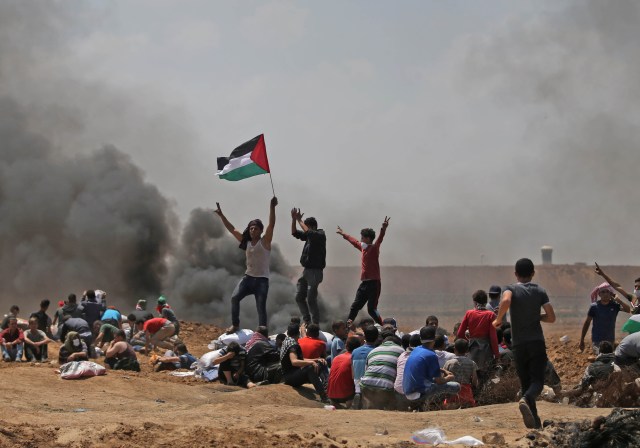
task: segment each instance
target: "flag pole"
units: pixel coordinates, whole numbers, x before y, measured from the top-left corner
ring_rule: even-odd
[[[269,173],[272,189],[273,194],[274,198],[276,196],[275,193],[273,182],[270,170]]]

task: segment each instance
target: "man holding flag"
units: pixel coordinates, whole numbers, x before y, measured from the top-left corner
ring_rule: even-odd
[[[239,305],[241,300],[248,295],[254,294],[259,321],[258,326],[267,326],[266,303],[269,285],[269,269],[271,245],[275,223],[275,208],[278,202],[274,192],[270,205],[269,221],[266,230],[260,219],[255,219],[249,222],[245,230],[241,232],[230,223],[223,213],[218,202],[215,212],[221,219],[225,227],[240,243],[239,248],[245,251],[247,268],[245,274],[236,287],[232,295],[232,325],[225,331],[229,334],[239,330]],[[217,174],[221,180],[236,181],[267,173],[271,174],[265,144],[264,135],[261,134],[234,149],[229,157],[219,157],[217,161],[218,167]]]
[[[215,212],[221,219],[225,227],[240,243],[239,248],[245,251],[247,268],[245,274],[236,287],[232,295],[232,324],[225,332],[233,333],[239,330],[240,319],[239,321],[240,302],[245,296],[253,294],[255,298],[259,321],[258,326],[267,326],[267,320],[266,303],[269,285],[269,269],[271,245],[275,223],[275,208],[278,202],[275,196],[270,201],[269,221],[266,230],[260,219],[255,219],[249,222],[245,230],[241,232],[230,223],[221,210],[220,204],[216,203],[217,208]]]

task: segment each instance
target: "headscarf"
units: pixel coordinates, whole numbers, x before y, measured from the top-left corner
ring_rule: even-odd
[[[256,331],[252,335],[245,345],[245,348],[247,352],[251,349],[253,345],[260,341],[264,341],[268,342],[270,340],[262,334]]]
[[[78,352],[82,350],[82,341],[79,337],[78,332],[71,331],[67,333],[64,345],[65,348],[69,354]],[[74,338],[80,341],[80,345],[76,346],[73,343]]]
[[[255,219],[250,221],[245,229],[242,234],[242,238],[239,247],[242,250],[246,250],[248,243],[251,239],[249,230],[251,226],[256,226],[263,230],[264,230],[264,225],[260,219]]]
[[[616,292],[615,291],[610,285],[609,283],[605,282],[604,282],[593,289],[590,295],[592,303],[596,302],[599,298],[598,294],[600,290],[605,289],[611,292],[612,296],[615,296]]]
[[[295,346],[298,342],[293,338],[289,336],[288,336],[284,339],[280,352],[280,363],[288,353],[291,347]]]

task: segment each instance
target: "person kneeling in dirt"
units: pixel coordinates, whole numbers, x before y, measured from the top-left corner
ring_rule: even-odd
[[[445,400],[445,405],[450,408],[466,407],[470,406],[475,408],[476,404],[472,388],[478,386],[478,367],[476,363],[466,355],[469,351],[469,342],[463,338],[455,340],[454,346],[455,352],[455,357],[444,364],[444,370],[449,371],[454,375],[456,382],[460,383],[460,392],[456,395],[450,397]]]
[[[136,354],[131,345],[126,340],[126,335],[123,329],[118,329],[113,333],[113,338],[110,342],[105,354],[105,363],[114,370],[121,370],[140,371],[140,367],[137,358]]]
[[[328,402],[328,398],[326,392],[324,383],[321,379],[321,375],[327,370],[326,364],[326,360],[322,358],[314,359],[303,359],[302,351],[297,341],[300,334],[300,330],[297,324],[290,324],[287,330],[287,337],[283,342],[280,352],[280,360],[283,372],[284,383],[293,387],[299,387],[307,383],[312,383],[322,402]]]
[[[233,385],[247,388],[251,388],[256,386],[245,373],[245,366],[247,354],[245,350],[239,343],[234,341],[230,343],[219,351],[219,357],[214,361],[213,365],[219,364],[219,371],[223,374],[218,377],[222,384]]]
[[[278,350],[270,343],[268,336],[268,329],[264,326],[259,326],[245,346],[247,351],[246,364],[246,372],[252,382],[262,384],[276,384],[281,382],[282,378],[282,372]]]
[[[140,320],[136,321],[136,327],[138,331],[144,331],[145,337],[145,352],[148,354],[157,347],[168,349],[173,349],[173,344],[170,340],[174,335],[175,331],[175,327],[169,320],[162,318],[154,318],[146,321]]]
[[[581,383],[570,390],[562,391],[559,395],[567,397],[573,397],[578,396],[587,391],[590,386],[594,386],[599,381],[607,381],[613,373],[615,369],[615,355],[613,352],[613,345],[608,341],[601,341],[598,347],[599,356],[587,367],[582,378]]]
[[[77,332],[73,331],[68,331],[66,335],[64,344],[60,347],[59,354],[59,364],[61,365],[73,361],[77,361],[88,360],[88,349],[86,343],[81,338]]]
[[[154,370],[157,372],[164,370],[186,369],[190,369],[193,363],[197,362],[197,358],[188,352],[187,346],[182,342],[177,342],[175,343],[173,351],[170,350],[166,352],[164,356],[157,358],[157,364]]]
[[[420,336],[421,346],[414,348],[406,362],[403,381],[403,389],[412,409],[423,408],[426,403],[438,400],[444,395],[454,395],[460,393],[460,384],[453,381],[455,377],[451,372],[440,369],[437,356],[433,350],[433,346],[436,333],[436,328],[432,326],[421,327]]]

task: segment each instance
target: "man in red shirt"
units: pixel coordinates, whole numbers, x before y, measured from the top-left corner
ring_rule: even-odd
[[[326,343],[319,338],[320,329],[318,324],[310,323],[306,331],[306,337],[301,338],[297,341],[301,348],[304,358],[308,359],[325,358],[327,350]]]
[[[169,320],[162,318],[153,318],[146,321],[142,320],[138,320],[136,324],[138,331],[144,331],[145,335],[145,349],[146,353],[150,353],[155,347],[159,347],[167,349],[173,349],[173,344],[169,340],[175,333],[175,327]]]
[[[347,408],[350,408],[355,392],[355,387],[353,379],[351,356],[352,351],[361,346],[359,338],[355,337],[349,337],[346,342],[346,352],[339,355],[332,361],[328,383],[327,394],[334,406],[339,406],[344,403]]]
[[[10,361],[22,362],[24,343],[24,335],[22,330],[18,327],[17,318],[12,316],[10,316],[8,320],[8,327],[0,333],[0,340],[4,362],[12,362]]]
[[[495,313],[487,309],[488,296],[484,290],[477,290],[472,296],[474,305],[474,309],[467,311],[457,332],[457,338],[466,338],[465,334],[468,329],[469,350],[468,357],[476,363],[480,372],[481,382],[487,379],[488,373],[494,362],[494,359],[500,358],[496,328],[491,324],[496,317]]]
[[[360,310],[367,304],[367,310],[369,314],[378,324],[382,325],[383,321],[377,309],[378,302],[381,290],[381,280],[379,262],[379,249],[385,235],[390,218],[385,217],[378,239],[374,242],[376,235],[374,229],[366,228],[361,230],[361,240],[359,241],[347,234],[338,226],[337,233],[352,244],[357,249],[362,253],[361,264],[361,283],[358,289],[347,320],[347,327],[350,327]]]

